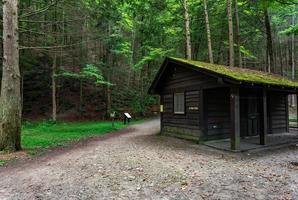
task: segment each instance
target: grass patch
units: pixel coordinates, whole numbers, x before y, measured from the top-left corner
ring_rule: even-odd
[[[78,140],[90,137],[103,135],[110,132],[121,129],[127,126],[120,122],[115,122],[115,128],[113,128],[111,122],[84,122],[64,123],[60,122],[56,123],[48,122],[44,122],[40,123],[27,123],[23,125],[22,130],[22,147],[27,150],[29,150],[29,155],[35,155],[38,149],[46,149],[52,147],[62,146],[66,144],[71,141],[78,141]]]
[[[290,117],[289,120],[291,122],[297,122],[297,118],[294,116],[295,117]]]
[[[4,166],[6,163],[6,161],[2,160],[0,160],[0,167]]]

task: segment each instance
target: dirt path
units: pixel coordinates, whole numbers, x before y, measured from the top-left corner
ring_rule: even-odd
[[[135,125],[130,128],[130,133],[120,135],[116,137],[108,137],[104,140],[92,142],[85,146],[73,150],[63,151],[59,154],[42,158],[0,171],[0,199],[138,199],[294,199],[298,197],[298,170],[288,164],[293,161],[298,161],[298,147],[250,156],[233,156],[212,151],[194,143],[172,138],[154,135],[159,131],[159,120],[153,120],[140,125]]]

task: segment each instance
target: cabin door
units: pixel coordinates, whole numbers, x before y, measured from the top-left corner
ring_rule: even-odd
[[[259,134],[259,129],[260,125],[259,121],[260,117],[259,119],[258,105],[258,101],[256,97],[250,97],[249,99],[248,97],[247,106],[248,106],[247,109],[247,132],[248,136],[255,136]]]

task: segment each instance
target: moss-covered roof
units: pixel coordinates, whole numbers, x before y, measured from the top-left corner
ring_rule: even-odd
[[[248,69],[234,67],[230,67],[222,65],[213,64],[202,62],[171,57],[170,59],[187,64],[188,64],[206,71],[208,71],[214,74],[234,80],[241,82],[245,82],[259,84],[271,85],[285,87],[298,88],[298,82],[292,81],[288,79],[281,76],[269,73]]]

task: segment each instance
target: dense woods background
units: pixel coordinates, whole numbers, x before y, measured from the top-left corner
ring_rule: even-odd
[[[162,61],[164,56],[184,57],[227,65],[231,65],[273,72],[292,79],[296,78],[295,60],[297,62],[297,42],[296,37],[298,33],[297,14],[297,1],[275,0],[277,1],[237,0],[225,1],[219,0],[85,0],[21,0],[19,4],[20,61],[22,84],[23,115],[25,119],[53,119],[70,120],[104,118],[108,116],[110,111],[122,112],[127,111],[139,116],[148,115],[159,99],[147,95],[147,90]],[[229,34],[229,22],[233,35]],[[231,14],[228,21],[227,10]],[[230,38],[234,39],[232,46]]]

